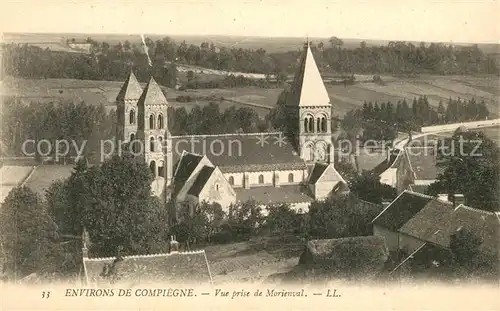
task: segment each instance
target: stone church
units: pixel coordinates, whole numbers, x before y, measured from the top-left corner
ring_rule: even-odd
[[[143,90],[133,73],[129,75],[116,98],[118,119],[117,138],[123,143],[131,143],[135,151],[137,141],[154,177],[152,188],[154,194],[165,200],[174,200],[178,204],[186,203],[195,205],[203,201],[219,203],[224,209],[233,203],[254,199],[264,205],[271,203],[288,203],[295,209],[306,211],[311,201],[323,199],[335,192],[347,191],[347,184],[334,167],[334,150],[331,127],[332,105],[308,43],[305,43],[300,64],[286,101],[286,112],[290,129],[284,132],[240,134],[234,133],[213,135],[172,136],[168,129],[167,109],[169,104],[158,84],[151,78]]]

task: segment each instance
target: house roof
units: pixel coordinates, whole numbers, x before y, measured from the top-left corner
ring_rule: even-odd
[[[307,168],[305,163],[300,157],[289,142],[287,142],[282,133],[256,133],[252,134],[233,134],[211,135],[179,136],[172,137],[174,163],[176,163],[183,151],[207,156],[210,161],[224,173],[239,172],[279,170],[301,170]]]
[[[430,242],[443,247],[447,247],[449,242],[449,232],[448,228],[450,227],[451,217],[454,211],[453,205],[449,202],[445,202],[434,199],[428,202],[425,206],[401,227],[400,232],[417,238],[421,240]]]
[[[365,152],[368,148],[364,148],[356,157],[356,165],[359,172],[365,171],[373,171],[380,172],[377,174],[380,174],[390,167],[391,163],[387,163],[387,155],[383,152]]]
[[[312,202],[313,200],[308,194],[303,191],[299,185],[285,185],[280,187],[268,186],[255,187],[248,189],[242,188],[238,188],[234,189],[235,191],[237,200],[241,202],[245,202],[250,200],[254,200],[259,203],[263,204],[274,203],[299,203]]]
[[[431,148],[420,148],[414,147],[412,148],[406,148],[405,151],[409,161],[411,169],[414,175],[414,179],[419,180],[435,180],[439,174],[443,171],[443,168],[437,166],[437,161],[436,156]]]
[[[423,272],[429,274],[426,276],[431,277],[436,276],[436,272],[446,270],[452,262],[453,256],[450,250],[428,243],[423,243],[419,248],[405,258],[393,269],[392,273],[401,271],[403,266],[410,267],[411,274],[415,274]]]
[[[450,230],[450,235],[454,233],[461,228],[466,229],[482,239],[481,249],[491,251],[498,254],[500,246],[499,240],[500,234],[500,213],[490,212],[466,206],[462,204],[457,207],[452,215]]]
[[[309,43],[304,46],[304,50],[300,60],[299,69],[295,76],[287,102],[288,105],[299,106],[326,106],[330,105],[330,99],[315,61]]]
[[[425,207],[427,203],[433,199],[433,197],[428,196],[418,193],[412,192],[405,190],[382,211],[372,222],[372,223],[394,231],[398,230],[421,210]]]
[[[168,105],[167,100],[161,89],[152,76],[149,81],[145,87],[138,101],[138,105]]]
[[[118,282],[129,282],[135,285],[138,283],[147,284],[151,282],[173,283],[177,284],[196,283],[211,283],[212,281],[208,262],[204,251],[171,253],[150,255],[126,256],[117,265]],[[105,284],[109,282],[104,277],[100,276],[107,264],[112,264],[116,257],[109,257],[107,258],[84,258],[83,262],[87,281],[92,284],[98,283]]]
[[[498,253],[500,245],[498,241],[500,236],[500,218],[498,214],[469,207],[462,204],[455,208],[451,203],[441,201],[434,199],[425,204],[427,205],[417,213],[401,227],[400,232],[417,238],[423,241],[429,242],[444,248],[449,248],[450,238],[457,230],[463,228],[474,234],[482,239],[481,248],[494,253]]]
[[[188,194],[196,196],[198,196],[201,191],[214,171],[215,167],[204,166],[201,170],[197,177],[195,181],[188,192]]]
[[[116,101],[133,100],[137,100],[140,98],[143,91],[135,76],[131,71],[129,75],[123,85],[116,98]]]
[[[307,243],[305,251],[299,259],[299,265],[303,264],[323,267],[330,271],[332,270],[336,273],[346,273],[352,275],[355,271],[365,276],[381,270],[388,258],[389,254],[384,238],[379,236],[358,236],[356,237],[349,237],[334,239],[312,240]],[[360,264],[354,266],[350,266],[341,259],[350,257],[355,256]]]
[[[323,174],[327,168],[328,166],[329,165],[318,163],[317,162],[314,166],[313,170],[310,175],[309,179],[309,183],[311,184],[315,184]]]

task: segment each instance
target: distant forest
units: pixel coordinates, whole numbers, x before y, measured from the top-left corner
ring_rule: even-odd
[[[406,100],[398,101],[395,106],[390,102],[374,103],[366,101],[361,109],[353,109],[347,113],[342,121],[342,127],[348,137],[355,135],[363,128],[363,140],[392,140],[396,138],[398,132],[420,131],[421,127],[425,126],[482,120],[488,119],[490,113],[484,101],[478,102],[474,99],[466,101],[459,98],[454,100],[450,98],[446,106],[441,101],[436,109],[430,106],[429,102],[426,96],[421,96],[410,104]]]
[[[184,42],[178,43],[167,37],[155,42],[149,38],[145,40],[152,62],[152,69],[149,64],[142,45],[134,45],[127,41],[111,46],[105,42],[97,42],[88,37],[87,41],[92,45],[90,54],[56,52],[29,45],[7,44],[3,45],[3,67],[7,75],[26,78],[67,78],[97,80],[124,80],[130,69],[134,68],[139,80],[146,81],[151,74],[164,86],[175,86],[177,72],[175,64],[195,65],[211,69],[267,74],[281,78],[294,73],[297,67],[301,50],[277,53],[268,53],[263,49],[250,49],[218,47],[212,43],[205,42],[198,46]],[[356,48],[345,48],[341,39],[333,37],[327,42],[313,42],[311,47],[321,71],[325,74],[350,75],[354,73],[407,75],[428,73],[441,75],[452,74],[499,74],[499,68],[493,57],[484,53],[477,45],[458,47],[436,43],[415,45],[407,42],[390,42],[387,46],[369,47],[363,42]],[[225,87],[234,86],[229,82]]]

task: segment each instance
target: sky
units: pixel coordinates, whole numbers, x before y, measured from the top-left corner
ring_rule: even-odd
[[[178,0],[174,1],[164,0],[81,0],[77,1],[61,0],[3,0],[0,12],[0,32],[59,33],[155,34],[176,35],[222,35],[245,36],[286,37],[327,37],[336,36],[342,38],[386,40],[427,41],[474,43],[500,43],[500,0],[433,0],[370,0],[366,1],[352,0],[329,1],[317,0],[220,0],[216,1],[200,0]]]

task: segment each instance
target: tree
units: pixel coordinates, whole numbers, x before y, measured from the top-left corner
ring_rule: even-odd
[[[261,209],[256,201],[250,200],[245,202],[241,203],[234,204],[229,207],[228,216],[228,224],[234,234],[240,239],[246,240],[250,238],[255,233],[262,223],[263,219],[262,218]]]
[[[331,197],[323,201],[316,201],[312,202],[309,211],[309,234],[310,238],[327,239],[368,235],[372,234],[371,222],[375,216],[379,214],[382,210],[381,205],[371,204],[361,201],[354,196],[348,195]]]
[[[0,212],[0,240],[3,245],[7,269],[18,277],[22,277],[32,273],[57,272],[61,251],[58,244],[58,237],[57,228],[38,196],[30,189],[26,187],[17,187],[10,192],[1,207]]]
[[[450,248],[454,257],[455,261],[461,266],[465,268],[472,268],[477,262],[477,258],[479,254],[479,249],[482,242],[481,238],[478,237],[468,230],[463,229],[453,233],[450,237]]]
[[[212,203],[202,202],[197,208],[198,212],[202,215],[204,222],[204,231],[205,239],[209,244],[212,240],[213,236],[220,232],[222,223],[223,223],[225,217],[225,213],[219,203]]]
[[[374,173],[369,171],[363,171],[361,175],[357,178],[351,182],[350,187],[351,192],[355,194],[362,200],[377,204],[380,204],[384,201],[391,201],[395,198],[397,193],[395,188],[388,185],[382,184],[380,181],[380,177]]]
[[[348,162],[336,162],[335,164],[335,168],[340,174],[347,182],[347,183],[352,184],[358,177],[359,176],[357,171],[356,170],[353,165]]]
[[[479,131],[475,132],[457,132],[449,139],[443,141],[439,147],[437,165],[444,169],[442,173],[437,176],[437,181],[429,186],[427,193],[431,195],[436,195],[440,193],[457,194],[463,194],[466,200],[466,204],[476,208],[491,211],[500,211],[500,189],[491,185],[498,185],[500,182],[500,165],[498,161],[500,155],[500,151],[497,145],[482,132]]]
[[[114,256],[120,247],[123,255],[150,253],[152,247],[149,241],[153,238],[158,227],[167,225],[166,220],[158,218],[157,205],[152,197],[151,190],[152,177],[149,169],[143,160],[125,153],[122,157],[115,156],[98,166],[87,168],[77,166],[77,170],[70,180],[69,195],[74,204],[69,210],[76,215],[80,215],[75,222],[75,228],[79,225],[87,228],[93,247],[92,252],[99,256]]]
[[[329,39],[329,42],[332,47],[336,47],[340,48],[344,43],[342,39],[341,39],[337,37],[333,36]]]
[[[274,204],[267,207],[268,213],[266,217],[266,224],[270,230],[272,235],[276,234],[283,235],[293,233],[299,228],[299,219],[296,212],[290,208],[288,204]]]

